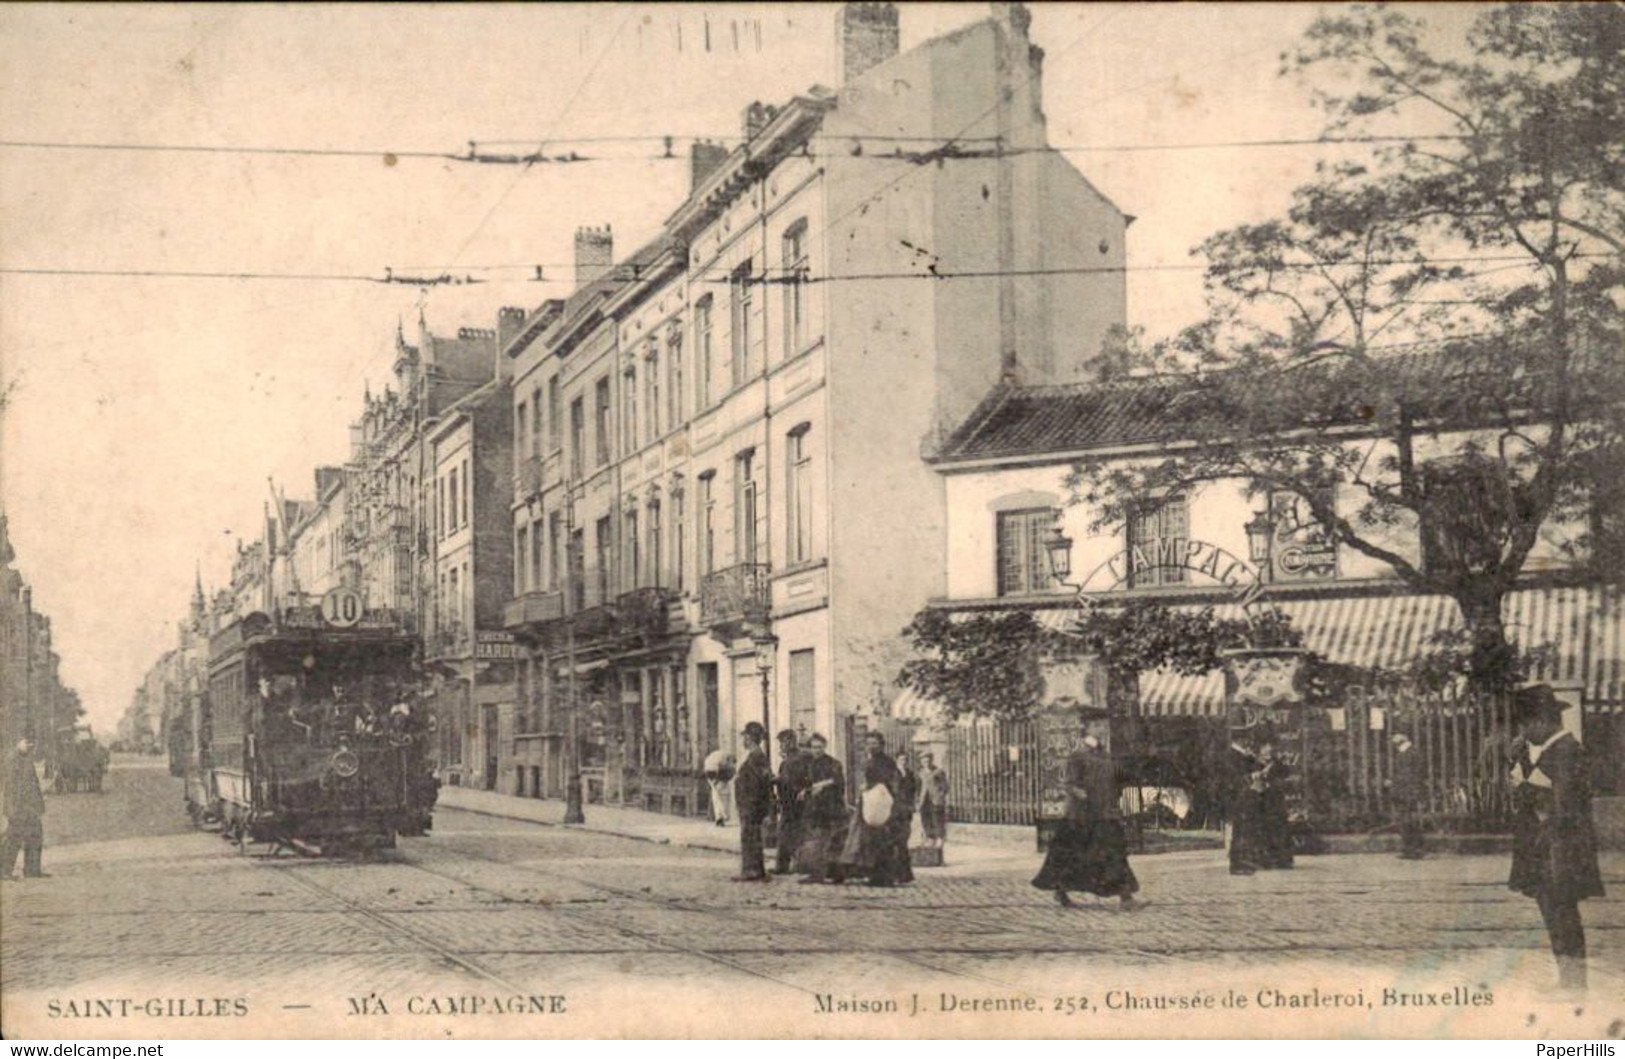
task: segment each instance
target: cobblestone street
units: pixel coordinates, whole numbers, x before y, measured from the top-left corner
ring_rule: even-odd
[[[920,872],[919,884],[898,890],[729,883],[734,866],[725,855],[443,809],[432,834],[368,864],[242,854],[216,836],[187,828],[177,783],[155,758],[115,768],[107,794],[50,797],[45,882],[4,886],[0,977],[6,1019],[34,1036],[129,1035],[131,1025],[97,1003],[115,999],[156,1034],[225,1035],[244,1032],[242,1018],[279,1020],[295,1034],[302,1024],[364,1023],[370,1012],[423,1014],[423,1033],[568,1033],[546,1020],[622,1012],[627,1031],[680,1029],[693,1000],[740,997],[739,1033],[748,1034],[758,1014],[804,1010],[806,1034],[860,1032],[869,1013],[841,1004],[919,1005],[940,1022],[912,1032],[967,1032],[961,1004],[977,998],[1038,1005],[1022,1015],[1030,1033],[1070,1035],[1106,1032],[1179,1035],[1178,1012],[1133,1006],[1133,997],[1243,993],[1251,999],[1240,1019],[1287,1015],[1291,1032],[1449,1032],[1485,1009],[1436,1006],[1426,994],[1493,992],[1493,1005],[1528,1004],[1531,1032],[1618,1036],[1625,1009],[1625,882],[1618,857],[1605,865],[1613,896],[1584,907],[1594,964],[1591,1009],[1542,1004],[1552,967],[1534,904],[1505,891],[1503,857],[1449,857],[1413,864],[1357,855],[1305,859],[1296,871],[1232,879],[1215,851],[1151,856],[1135,863],[1152,906],[1130,915],[1109,907],[1061,910],[1027,884],[1037,857],[1015,857],[968,872]],[[524,1016],[479,1009],[443,1019],[448,1003],[484,1007],[510,997],[565,998],[533,1001]],[[1417,1013],[1384,1001],[1384,986],[1432,1009]],[[197,1016],[223,997],[248,1013]],[[1287,1006],[1319,990],[1318,1008]],[[150,995],[132,995],[132,982],[150,982]]]

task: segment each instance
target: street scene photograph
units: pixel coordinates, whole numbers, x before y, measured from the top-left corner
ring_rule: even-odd
[[[7,5],[0,16],[0,1028],[4,1039],[1625,1039],[1625,5],[1617,4],[845,4]]]

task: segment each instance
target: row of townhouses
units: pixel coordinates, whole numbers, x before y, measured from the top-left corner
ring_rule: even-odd
[[[422,635],[424,689],[435,705],[443,782],[525,797],[558,797],[579,770],[588,796],[688,814],[702,805],[695,772],[712,749],[734,750],[745,722],[844,740],[856,715],[931,716],[932,706],[894,683],[909,651],[901,630],[926,605],[964,613],[1021,608],[1064,626],[1077,588],[1196,607],[1225,602],[1237,569],[1261,585],[1320,654],[1356,665],[1393,665],[1459,618],[1450,600],[1409,594],[1379,565],[1331,545],[1280,496],[1258,511],[1239,481],[1171,498],[1118,534],[1096,533],[1088,506],[1067,504],[1066,474],[1084,453],[1140,459],[1179,439],[1178,415],[1145,383],[1104,387],[1084,381],[1084,360],[1125,317],[1126,216],[1047,144],[1042,59],[1021,4],[994,4],[991,17],[901,53],[895,6],[851,2],[836,16],[843,79],[783,103],[745,107],[739,147],[693,146],[690,190],[651,241],[620,254],[610,225],[577,230],[574,293],[531,309],[500,309],[495,328],[398,335],[393,381],[380,398],[368,392],[345,465],[316,471],[314,500],[272,499],[263,541],[243,547],[213,620],[348,586]],[[1542,676],[1579,686],[1600,743],[1619,745],[1625,632],[1616,588],[1566,577],[1565,527],[1552,527],[1508,613],[1523,642],[1556,643]],[[1221,712],[1223,680],[1151,672],[1139,681],[1142,713],[1203,717]],[[1046,556],[1059,525],[1071,543],[1072,586],[1057,583]],[[1393,546],[1425,562],[1424,534],[1396,524]],[[948,164],[909,145],[966,144]]]
[[[14,564],[16,556],[9,537],[7,519],[0,513],[0,747],[5,748],[3,768],[11,768],[16,756],[11,751],[25,736],[36,743],[36,757],[46,762],[47,770],[54,767],[62,741],[71,738],[83,712],[77,693],[62,683],[59,654],[54,648],[51,618],[34,607],[32,588]]]

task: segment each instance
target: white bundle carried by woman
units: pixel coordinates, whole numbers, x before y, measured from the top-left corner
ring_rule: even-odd
[[[862,797],[861,810],[862,818],[865,824],[872,827],[883,827],[890,821],[894,800],[888,788],[882,784],[877,784],[865,790]]]

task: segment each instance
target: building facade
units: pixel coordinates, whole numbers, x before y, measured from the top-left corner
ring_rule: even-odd
[[[781,107],[749,105],[737,150],[694,146],[691,191],[652,242],[617,264],[608,227],[577,233],[577,293],[532,315],[513,343],[514,591],[506,624],[526,644],[516,736],[497,789],[547,796],[562,791],[571,746],[577,748],[589,795],[684,813],[698,810],[695,769],[711,749],[737,750],[737,732],[748,721],[841,739],[844,718],[884,703],[906,651],[899,635],[921,600],[943,595],[948,524],[944,480],[921,460],[1000,383],[1064,383],[1083,369],[1060,351],[1093,348],[1124,316],[1122,265],[1127,219],[1047,144],[1042,99],[1042,52],[1030,43],[1022,6],[995,4],[993,17],[898,55],[898,11],[890,4],[847,4],[838,15],[843,81],[838,91],[815,87]],[[979,144],[940,159],[907,154],[908,145]]]
[[[1299,496],[1251,492],[1245,480],[1213,481],[1174,495],[1147,498],[1146,512],[1107,532],[1095,527],[1099,512],[1085,501],[1074,502],[1065,482],[1084,456],[1129,462],[1153,460],[1184,442],[1176,405],[1165,400],[1161,382],[1145,380],[1112,384],[1000,388],[928,461],[946,484],[949,515],[947,591],[931,604],[961,614],[1027,610],[1055,630],[1070,628],[1080,595],[1102,601],[1149,600],[1188,610],[1213,606],[1220,617],[1244,617],[1244,604],[1257,600],[1285,614],[1307,648],[1332,663],[1368,670],[1398,671],[1429,650],[1432,634],[1463,626],[1459,606],[1449,597],[1416,593],[1383,562],[1334,542]],[[1616,583],[1596,579],[1566,545],[1581,536],[1582,526],[1555,516],[1542,529],[1517,585],[1502,601],[1507,637],[1536,655],[1529,677],[1569,688],[1582,705],[1584,740],[1595,747],[1600,793],[1620,794],[1620,771],[1609,764],[1625,751],[1625,595]],[[1159,670],[1139,674],[1136,712],[1146,717],[1224,719],[1227,703],[1224,673],[1190,676]],[[1430,563],[1430,534],[1413,519],[1375,527],[1357,514],[1365,498],[1351,488],[1330,498],[1336,509],[1383,547],[1425,571]],[[1462,449],[1465,431],[1418,437],[1414,457],[1422,464]],[[1347,445],[1373,465],[1384,459],[1386,443],[1349,428]],[[1065,584],[1054,578],[1047,548],[1057,536],[1070,542]],[[899,714],[929,719],[935,705],[905,691],[896,704]]]

